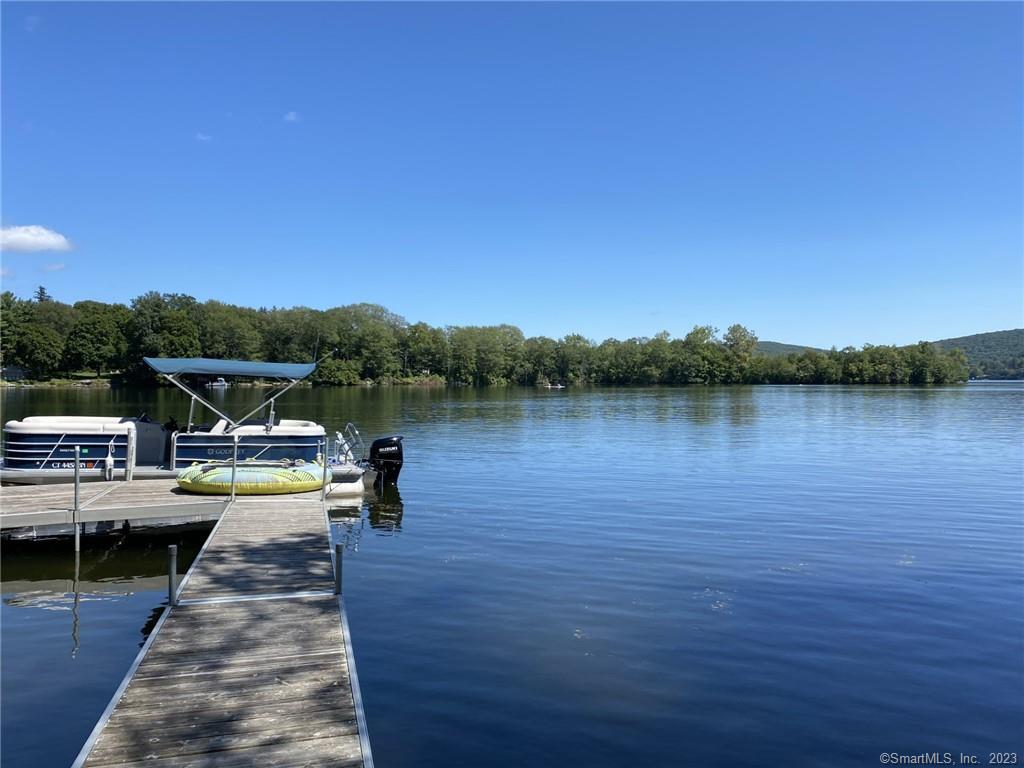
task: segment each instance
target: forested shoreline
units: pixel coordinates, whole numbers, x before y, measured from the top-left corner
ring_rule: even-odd
[[[943,350],[928,341],[905,347],[870,346],[776,355],[757,354],[757,336],[739,324],[721,334],[711,326],[697,326],[680,339],[663,332],[651,337],[593,342],[576,333],[560,339],[529,337],[513,325],[433,327],[424,323],[412,323],[378,305],[359,304],[320,310],[305,308],[246,308],[214,301],[199,302],[189,295],[146,292],[128,305],[83,301],[70,305],[53,299],[41,286],[31,299],[19,299],[10,291],[0,294],[0,352],[3,366],[19,366],[33,380],[46,381],[86,370],[100,376],[114,372],[136,383],[156,383],[153,374],[141,363],[144,356],[223,358],[303,363],[329,353],[312,378],[313,385],[432,383],[444,385],[543,385],[547,383],[641,385],[798,384],[942,384],[967,381],[969,367],[961,349]]]

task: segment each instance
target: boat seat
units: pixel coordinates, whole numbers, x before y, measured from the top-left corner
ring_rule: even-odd
[[[216,423],[209,431],[209,434],[218,435],[225,434],[228,426],[228,422],[224,419],[219,419]]]
[[[321,436],[325,434],[324,427],[314,422],[291,420],[283,420],[280,424],[274,426],[268,431],[264,425],[240,426],[234,430],[234,434],[245,435],[270,435],[275,436],[279,435],[288,436]]]
[[[52,434],[56,436],[62,434],[125,434],[136,430],[136,421],[102,417],[28,417],[20,421],[9,421],[3,426],[6,431],[13,434]]]

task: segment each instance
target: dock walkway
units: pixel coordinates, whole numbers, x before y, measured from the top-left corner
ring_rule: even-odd
[[[216,519],[224,509],[227,500],[218,496],[199,497],[181,492],[175,480],[156,480],[89,482],[80,484],[78,523],[128,519],[137,520],[168,517],[197,517],[203,519]],[[74,486],[70,483],[0,487],[0,529],[5,529],[59,525],[71,525],[75,522],[74,507]],[[319,499],[319,493],[313,492],[309,497]]]
[[[244,499],[228,504],[195,562],[178,587],[178,605],[166,609],[82,750],[73,768],[99,766],[170,768],[233,768],[237,766],[354,766],[373,767],[343,602],[334,592],[334,566],[325,507],[316,495]]]

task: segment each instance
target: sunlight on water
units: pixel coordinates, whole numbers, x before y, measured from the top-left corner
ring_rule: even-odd
[[[333,431],[354,420],[367,437],[404,433],[407,458],[399,490],[335,512],[334,535],[346,545],[346,594],[374,755],[384,766],[517,765],[874,765],[881,751],[1011,751],[1024,749],[1022,522],[1024,459],[1020,436],[1024,386],[1008,382],[933,390],[782,387],[720,389],[466,390],[297,390],[279,404],[282,417],[316,419]],[[67,645],[67,628],[38,619],[9,621],[8,615],[59,616],[68,591],[21,587],[11,595],[4,563],[4,699],[13,687],[7,668],[22,667],[36,691],[20,698],[19,728],[47,723],[58,706],[72,756],[119,681],[161,596],[153,591],[89,605],[110,635],[101,666],[59,663],[47,644]],[[188,405],[175,392],[4,391],[4,417],[49,413],[183,415]],[[242,389],[218,393],[228,407],[238,408],[259,395]],[[70,684],[93,706],[61,706]],[[6,750],[3,765],[32,765]]]

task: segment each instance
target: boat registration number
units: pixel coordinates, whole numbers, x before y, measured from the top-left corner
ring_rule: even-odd
[[[51,462],[51,467],[58,469],[72,469],[76,466],[74,461],[69,461],[61,462],[57,461],[55,462]],[[79,469],[89,469],[94,468],[95,462],[79,462]]]

